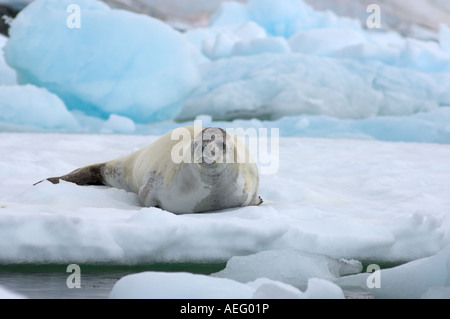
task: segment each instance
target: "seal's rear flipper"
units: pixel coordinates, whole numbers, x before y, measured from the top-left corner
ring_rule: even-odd
[[[35,186],[40,183],[44,181],[45,180],[41,180],[41,181],[34,183],[33,186]]]
[[[95,164],[84,167],[77,169],[72,172],[65,175],[59,177],[55,177],[47,178],[47,180],[54,184],[58,184],[60,180],[62,180],[80,185],[105,185],[102,173],[104,169],[105,163]],[[32,185],[35,186],[43,181],[40,181]]]

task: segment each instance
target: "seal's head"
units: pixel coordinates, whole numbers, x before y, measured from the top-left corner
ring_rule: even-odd
[[[220,168],[224,168],[226,164],[233,164],[234,146],[233,138],[222,129],[213,127],[204,128],[204,129],[193,139],[192,146],[193,162],[199,164],[205,168],[220,170]]]

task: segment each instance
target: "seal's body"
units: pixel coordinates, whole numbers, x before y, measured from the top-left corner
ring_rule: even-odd
[[[262,201],[258,195],[259,179],[257,167],[245,145],[234,136],[219,128],[204,128],[196,126],[178,128],[163,136],[148,146],[121,158],[80,168],[66,175],[47,179],[55,184],[62,180],[75,183],[79,185],[107,185],[137,193],[143,206],[152,207],[158,207],[176,214],[205,212],[235,207],[253,205],[259,205]]]

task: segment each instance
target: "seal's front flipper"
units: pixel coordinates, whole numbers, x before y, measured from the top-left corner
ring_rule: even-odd
[[[258,197],[258,203],[255,205],[257,206],[262,204],[263,202],[262,198],[259,196]]]
[[[47,178],[47,180],[54,184],[58,184],[60,180],[62,180],[80,185],[105,185],[102,173],[105,166],[105,162],[100,164],[95,164],[84,167],[77,169],[72,172],[65,175],[59,177],[55,177]],[[36,185],[42,182],[40,181],[32,185]]]

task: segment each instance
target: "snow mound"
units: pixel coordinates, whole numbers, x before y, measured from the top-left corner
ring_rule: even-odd
[[[4,49],[7,63],[17,70],[20,83],[31,83],[44,87],[60,96],[69,109],[78,109],[90,114],[106,118],[112,113],[128,117],[137,122],[145,122],[170,119],[179,107],[182,100],[195,88],[199,81],[193,46],[181,34],[162,22],[147,16],[120,10],[115,10],[98,1],[84,0],[35,0],[22,11],[11,24],[10,39]],[[78,21],[76,12],[80,14]]]

